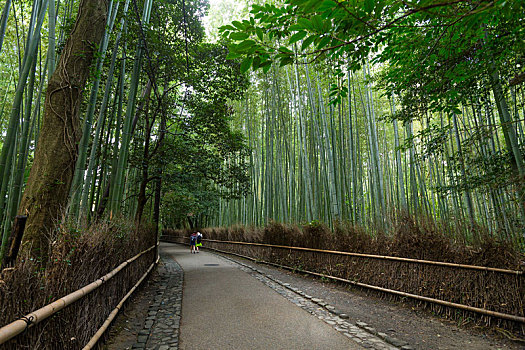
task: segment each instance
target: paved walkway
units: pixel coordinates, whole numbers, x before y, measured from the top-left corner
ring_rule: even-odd
[[[364,298],[354,301],[360,304],[358,308],[350,308],[344,303],[345,295],[326,293],[322,288],[314,288],[307,280],[237,258],[205,252],[190,254],[188,247],[167,243],[161,243],[161,264],[148,281],[144,291],[115,323],[111,340],[104,349],[112,350],[135,349],[159,350],[220,349],[341,349],[414,350],[405,340],[396,338],[396,329],[389,329],[385,334],[385,325],[378,323],[382,328],[376,329],[360,320],[365,312],[386,317],[396,316],[385,305],[375,306],[366,303]],[[508,347],[493,344],[486,340],[481,347],[465,338],[462,344],[464,348],[481,349]],[[456,348],[434,342],[431,346],[423,339],[417,348],[434,349]],[[406,323],[420,322],[422,318],[413,319],[411,314]],[[421,333],[416,326],[414,330],[416,336]]]
[[[184,283],[181,326],[180,331],[179,350],[202,349],[353,349],[363,349],[358,344],[346,337],[326,323],[293,304],[227,260],[204,251],[197,254],[190,254],[189,249],[178,245],[163,244],[161,249],[164,256],[168,255],[177,261],[184,271]]]
[[[200,254],[190,254],[188,247],[162,242],[160,251],[161,259],[157,278],[153,285],[156,292],[147,309],[142,311],[144,320],[136,331],[137,341],[130,349],[165,350],[198,350],[290,349],[341,349],[356,350],[366,348],[377,350],[414,350],[408,346],[387,344],[381,334],[365,324],[353,324],[347,321],[347,316],[324,302],[247,264],[201,250]],[[123,349],[116,342],[110,349]]]

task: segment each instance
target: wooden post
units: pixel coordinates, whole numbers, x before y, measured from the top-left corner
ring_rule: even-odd
[[[2,266],[7,267],[14,265],[21,243],[27,219],[27,215],[19,215],[15,217],[11,234],[8,240],[8,251],[4,258]]]

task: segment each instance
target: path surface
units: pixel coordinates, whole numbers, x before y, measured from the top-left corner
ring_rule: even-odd
[[[327,324],[287,300],[230,262],[202,250],[199,254],[190,254],[186,247],[164,244],[162,248],[163,252],[178,262],[184,271],[184,283],[181,326],[180,330],[179,349],[185,350],[198,349],[363,349],[359,345],[346,337]]]
[[[525,350],[525,342],[514,342],[495,334],[492,329],[479,327],[465,323],[464,327],[459,327],[455,322],[433,315],[428,311],[413,307],[409,304],[382,298],[372,293],[345,285],[340,285],[327,281],[260,264],[242,259],[234,258],[249,266],[255,267],[264,274],[269,274],[283,282],[331,305],[336,309],[348,315],[347,323],[368,327],[373,327],[378,334],[385,338],[392,344],[398,344],[402,348],[402,344],[420,350],[455,350],[459,349],[478,350]]]
[[[386,300],[375,298],[357,290],[350,291],[343,287],[238,259],[234,259],[202,251],[198,254],[190,254],[187,247],[166,243],[161,243],[161,263],[140,292],[119,316],[112,329],[110,339],[105,348],[110,350],[133,349],[173,350],[182,349],[355,349],[370,348],[375,350],[414,349],[450,350],[455,349],[483,350],[488,349],[523,349],[523,344],[503,341],[461,328],[429,315]]]

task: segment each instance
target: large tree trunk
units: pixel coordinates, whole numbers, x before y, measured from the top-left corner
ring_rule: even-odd
[[[59,221],[64,212],[78,154],[79,131],[80,125],[78,113],[83,89],[90,74],[90,69],[97,46],[103,36],[107,13],[106,2],[102,0],[82,0],[79,7],[77,20],[62,52],[57,68],[49,80],[46,96],[44,116],[34,162],[21,202],[19,212],[29,215],[23,241],[24,249],[30,249],[32,256],[45,262],[49,245],[49,235]]]

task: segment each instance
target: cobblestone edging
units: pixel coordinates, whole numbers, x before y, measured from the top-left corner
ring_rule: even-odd
[[[250,274],[298,306],[330,325],[339,332],[361,345],[363,347],[378,350],[413,350],[414,348],[404,341],[391,337],[384,333],[378,332],[372,327],[365,323],[358,321],[354,324],[347,321],[348,315],[342,313],[333,306],[326,303],[324,300],[310,296],[302,291],[267,274],[256,268],[225,256],[216,254],[222,258],[238,265],[240,269]]]
[[[163,350],[177,350],[179,345],[179,335],[182,303],[183,281],[183,271],[176,261],[168,257],[163,256],[162,259],[163,266],[159,268],[160,281],[157,294],[154,298],[154,302],[149,306],[148,315],[144,324],[144,328],[138,332],[137,341],[132,347],[132,349]]]

